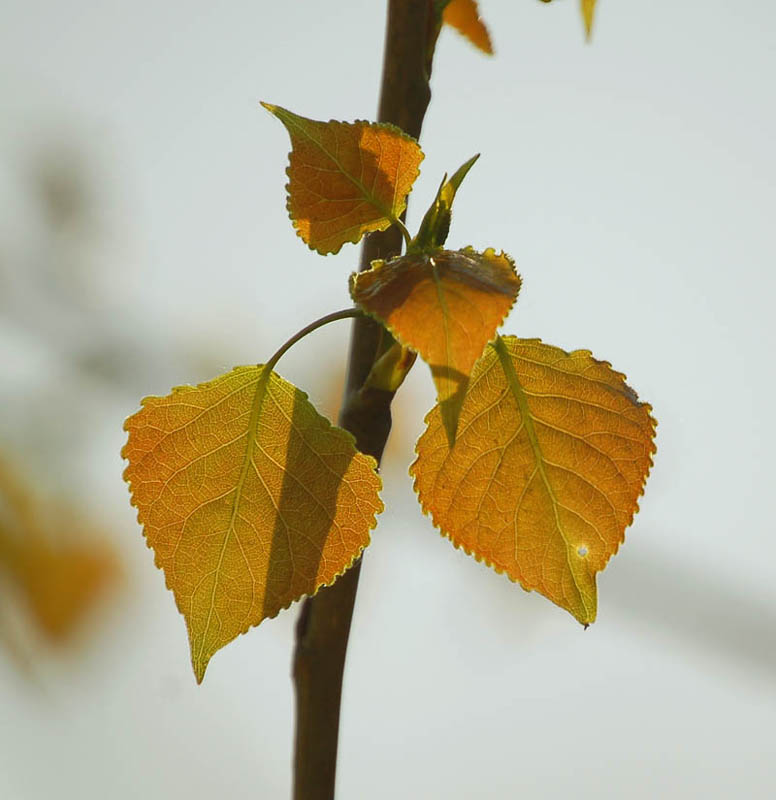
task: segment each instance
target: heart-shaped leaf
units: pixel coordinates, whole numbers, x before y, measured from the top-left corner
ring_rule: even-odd
[[[378,495],[381,484],[374,459],[357,452],[353,437],[318,414],[303,392],[263,366],[240,367],[206,384],[175,388],[169,396],[145,398],[141,409],[127,420],[128,441],[122,454],[130,462],[124,474],[148,542],[188,626],[193,669],[200,683],[211,656],[228,642],[303,596],[333,582],[361,553],[383,507]]]
[[[595,620],[597,607],[596,576],[623,541],[625,528],[631,523],[652,461],[655,424],[649,405],[640,403],[621,375],[583,350],[568,353],[538,341],[504,337],[488,348],[475,367],[462,408],[455,447],[450,448],[438,405],[426,416],[427,428],[417,443],[417,458],[410,469],[423,510],[454,544],[527,588],[541,593],[587,625]]]
[[[406,199],[418,174],[423,153],[414,139],[393,125],[360,121],[350,123],[333,121],[325,122],[304,118],[278,106],[261,104],[283,123],[291,137],[292,149],[289,157],[288,211],[299,236],[313,249],[322,254],[336,253],[345,242],[357,243],[367,232],[385,229],[396,222],[406,207]]]

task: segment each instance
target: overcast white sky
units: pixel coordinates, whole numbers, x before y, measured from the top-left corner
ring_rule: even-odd
[[[599,580],[600,618],[586,633],[568,615],[455,551],[417,510],[405,471],[433,393],[427,370],[418,366],[398,402],[399,423],[384,470],[386,511],[366,558],[348,661],[338,787],[341,800],[368,798],[771,798],[776,784],[776,540],[773,517],[773,357],[776,11],[770,2],[600,0],[593,44],[586,47],[575,1],[480,0],[498,52],[488,60],[449,30],[440,39],[422,145],[427,153],[408,221],[413,229],[441,179],[477,151],[483,153],[457,198],[449,244],[504,249],[514,257],[525,283],[505,331],[571,349],[586,347],[621,370],[658,417],[658,452],[641,509],[622,549]],[[29,688],[7,661],[0,661],[0,798],[11,800],[62,798],[285,798],[289,793],[292,697],[289,670],[295,610],[263,625],[216,655],[200,688],[191,674],[184,625],[144,544],[120,476],[121,423],[142,397],[263,359],[303,323],[348,304],[346,277],[358,261],[355,246],[324,260],[298,241],[284,211],[286,132],[257,103],[264,99],[314,118],[371,118],[375,115],[384,29],[382,2],[154,2],[3,0],[0,27],[0,447],[23,452],[42,488],[76,492],[112,532],[128,566],[125,594],[80,663],[43,665],[44,693]],[[32,165],[52,149],[85,166],[94,197],[92,238],[75,251],[77,292],[51,285],[65,255],[45,248],[28,188]],[[328,391],[321,363],[346,357],[346,322],[285,357],[280,372],[322,400]]]

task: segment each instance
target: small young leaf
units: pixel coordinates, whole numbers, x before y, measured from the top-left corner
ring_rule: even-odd
[[[292,144],[288,170],[288,212],[299,236],[313,249],[322,254],[335,253],[347,242],[356,243],[368,232],[386,229],[397,220],[406,207],[406,198],[418,174],[423,153],[415,140],[393,125],[360,121],[349,123],[334,121],[324,122],[307,119],[277,106],[261,103],[287,128]]]
[[[443,13],[443,22],[455,28],[475,46],[488,55],[493,55],[492,42],[487,28],[480,17],[476,0],[451,0],[445,7]]]
[[[148,397],[124,425],[130,436],[122,454],[130,462],[124,474],[157,565],[162,568],[188,628],[194,672],[200,683],[211,656],[232,639],[301,598],[332,582],[351,565],[369,541],[369,532],[383,507],[378,495],[381,484],[374,459],[356,451],[353,437],[318,414],[302,391],[261,366],[239,367],[207,384],[179,387],[166,397]]]
[[[459,251],[440,250],[431,254],[413,253],[387,261],[374,261],[371,270],[351,275],[350,283],[351,295],[356,303],[383,323],[402,344],[417,351],[430,367],[437,390],[443,422],[450,442],[454,441],[458,414],[471,369],[511,308],[520,288],[520,279],[509,256],[490,249],[481,254],[469,248]]]
[[[376,358],[364,383],[364,388],[395,393],[399,388],[406,378],[416,359],[417,353],[413,350],[403,346],[398,342],[394,341],[391,345],[383,354]]]
[[[641,403],[619,374],[584,350],[568,353],[538,341],[504,337],[488,348],[476,365],[462,406],[455,448],[450,449],[438,405],[426,416],[427,428],[417,443],[417,458],[410,469],[422,508],[454,545],[519,582],[525,589],[538,591],[586,625],[595,620],[597,604],[596,576],[624,540],[624,530],[632,521],[652,460],[655,424],[649,405]]]
[[[449,230],[451,220],[452,206],[456,193],[466,175],[479,157],[478,153],[459,168],[448,181],[445,175],[433,202],[425,214],[417,235],[411,244],[410,249],[425,252],[439,248],[445,243]]]

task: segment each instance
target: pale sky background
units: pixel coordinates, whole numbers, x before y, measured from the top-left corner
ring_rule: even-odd
[[[776,793],[776,540],[773,517],[774,265],[776,10],[772,2],[600,0],[593,44],[585,45],[576,1],[480,0],[498,52],[488,60],[448,29],[440,36],[422,144],[426,153],[408,221],[414,230],[443,173],[482,153],[458,196],[449,245],[502,248],[514,256],[525,283],[505,331],[570,349],[586,347],[622,371],[659,420],[657,457],[641,508],[619,554],[600,577],[599,620],[586,633],[569,615],[451,548],[417,509],[406,470],[433,393],[427,369],[417,366],[396,403],[397,426],[383,472],[387,508],[365,559],[347,669],[338,776],[338,800],[413,798],[772,798]],[[264,99],[313,118],[374,118],[382,57],[384,5],[376,2],[155,2],[0,0],[0,449],[18,458],[42,493],[71,493],[97,518],[125,559],[125,589],[93,625],[78,655],[41,659],[34,684],[0,654],[0,799],[288,798],[293,724],[290,661],[296,608],[253,630],[216,655],[200,688],[191,671],[184,624],[144,543],[121,478],[122,422],[143,397],[264,359],[293,332],[318,316],[349,304],[345,279],[359,259],[354,245],[325,259],[310,252],[294,234],[285,212],[286,132],[258,103]],[[42,225],[31,186],[38,164],[57,157],[86,181],[88,220],[77,232],[53,238]],[[278,370],[321,402],[333,395],[323,365],[344,363],[349,324],[340,322],[285,357]]]

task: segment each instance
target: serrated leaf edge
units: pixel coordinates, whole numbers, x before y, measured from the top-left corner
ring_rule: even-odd
[[[321,249],[306,241],[299,225],[299,221],[294,217],[291,207],[291,194],[290,190],[291,174],[290,158],[293,151],[293,139],[292,146],[287,155],[288,165],[284,171],[289,180],[284,187],[286,191],[286,208],[290,220],[297,235],[310,250],[324,256],[338,254],[342,247],[348,243],[356,244],[368,233],[387,230],[394,222],[385,216],[380,224],[376,222],[368,231],[354,234],[354,238],[349,238],[334,249]],[[357,119],[351,122],[342,120],[329,119],[328,122],[304,118],[310,121],[326,125],[331,124],[339,124],[351,127],[364,126],[388,131],[407,141],[416,144],[421,158],[411,182],[411,187],[409,191],[403,198],[396,214],[397,219],[406,210],[408,198],[421,171],[420,164],[425,159],[425,154],[416,139],[396,125],[386,122],[379,122]],[[283,120],[277,115],[273,109],[279,109],[295,116],[299,116],[282,107],[262,102],[260,103],[282,123],[290,137],[291,133]],[[315,140],[308,136],[307,138],[314,142]]]
[[[390,262],[405,258],[405,254],[387,260],[379,259],[372,261],[369,270],[351,273],[348,283],[350,296],[353,301],[362,311],[387,329],[396,340],[409,349],[415,352],[414,348],[399,335],[393,326],[389,324],[378,315],[361,306],[354,295],[356,283],[358,276],[372,271],[377,273]],[[495,258],[504,257],[508,262],[518,282],[517,290],[509,306],[496,326],[496,332],[491,340],[486,342],[478,359],[482,357],[489,343],[498,336],[498,330],[512,311],[522,288],[522,276],[517,272],[515,260],[505,251],[497,253],[494,248],[487,248],[481,252],[468,245],[462,248],[448,251]],[[426,255],[443,252],[447,248],[441,248],[428,253],[420,253]]]
[[[647,480],[654,465],[653,458],[657,450],[655,439],[658,422],[652,414],[653,409],[651,404],[639,401],[637,393],[626,383],[626,375],[612,368],[610,362],[594,358],[590,350],[584,349],[565,351],[554,345],[549,345],[538,338],[527,339],[514,336],[503,336],[503,340],[511,340],[526,344],[540,344],[558,349],[568,357],[585,356],[591,359],[594,363],[607,367],[620,382],[633,401],[646,411],[652,433],[649,450],[648,467],[643,477],[638,495],[632,512],[613,551],[608,555],[601,568],[594,573],[594,577],[604,570],[610,561],[619,551],[620,547],[625,541],[625,533],[632,524],[636,514],[640,510],[638,499],[644,495]],[[539,591],[536,587],[526,585],[521,579],[510,576],[505,569],[501,568],[463,544],[454,541],[452,537],[437,520],[433,511],[427,507],[420,497],[418,484],[419,480],[416,468],[420,457],[418,445],[425,431],[416,440],[414,450],[416,457],[408,469],[408,474],[413,480],[413,488],[423,514],[429,517],[434,527],[442,537],[448,539],[456,550],[460,549],[479,563],[483,563],[498,574],[504,574],[512,583],[516,583],[527,592]],[[424,416],[423,422],[427,430],[430,418],[439,406],[437,402]],[[568,609],[553,603],[568,613]],[[579,622],[586,628],[588,623]]]
[[[372,456],[361,452],[356,446],[356,439],[350,432],[333,424],[326,416],[320,413],[309,399],[309,395],[273,370],[275,375],[294,387],[314,409],[318,415],[328,426],[326,430],[334,428],[342,432],[351,444],[357,456],[364,458],[371,467],[378,480],[377,493],[378,507],[367,530],[367,542],[354,555],[350,562],[328,582],[321,583],[312,593],[302,593],[280,608],[273,614],[265,616],[256,623],[245,626],[228,644],[257,627],[266,620],[275,618],[283,611],[302,600],[316,595],[321,588],[330,586],[354,565],[371,542],[370,532],[376,529],[378,523],[377,516],[386,509],[380,494],[384,488],[376,459]],[[263,364],[237,366],[217,378],[194,385],[186,384],[173,387],[167,395],[149,395],[140,400],[140,409],[127,417],[121,429],[130,434],[129,421],[155,400],[164,400],[168,397],[177,394],[183,394],[193,391],[209,389],[226,375],[263,368]],[[156,552],[148,540],[142,511],[135,501],[134,483],[127,478],[128,466],[123,470],[122,478],[127,485],[130,495],[130,505],[137,510],[136,520],[141,527],[146,547],[154,553],[154,565],[164,574],[166,588],[172,593],[177,610],[184,619],[188,633],[189,628],[186,616],[180,605]],[[199,671],[191,659],[198,685],[202,682],[210,657]],[[129,441],[121,449],[121,458],[128,461],[126,454]]]

